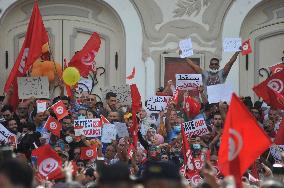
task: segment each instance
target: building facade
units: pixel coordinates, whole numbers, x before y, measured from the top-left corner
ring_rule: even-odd
[[[279,63],[284,55],[284,0],[278,0],[47,0],[39,0],[39,6],[44,22],[49,34],[52,56],[56,62],[63,63],[64,58],[70,60],[76,51],[80,50],[94,30],[102,36],[102,45],[96,60],[97,66],[105,68],[105,73],[97,76],[98,82],[93,91],[99,95],[102,87],[109,85],[116,85],[122,83],[137,83],[143,98],[154,95],[156,88],[163,86],[166,78],[165,74],[169,68],[168,64],[174,61],[178,56],[178,41],[189,37],[193,40],[194,57],[203,68],[208,68],[209,61],[213,56],[221,59],[221,68],[233,54],[222,51],[222,39],[226,37],[241,37],[244,41],[250,37],[253,51],[248,57],[240,56],[231,71],[227,79],[228,83],[232,84],[235,92],[241,95],[254,97],[251,87],[266,78],[259,75],[259,69]],[[33,0],[0,0],[0,73],[0,91],[3,92],[4,83],[16,59],[22,44],[33,5]],[[125,79],[135,66],[136,72],[134,79],[130,80]],[[180,64],[176,63],[173,68]]]

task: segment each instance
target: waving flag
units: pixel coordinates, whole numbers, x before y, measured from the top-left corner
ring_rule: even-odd
[[[44,126],[44,128],[46,128],[48,130],[54,135],[60,138],[60,131],[62,130],[62,126],[56,119],[51,116],[49,116]]]
[[[231,102],[228,113],[226,117],[224,129],[223,134],[221,138],[221,143],[218,156],[218,163],[220,170],[225,176],[232,175],[235,177],[237,183],[237,187],[242,187],[241,182],[241,177],[252,163],[271,145],[271,141],[265,133],[259,126],[255,118],[251,114],[246,107],[238,98],[235,94],[233,94]]]
[[[80,150],[81,150],[80,155],[80,159],[84,160],[88,160],[93,159],[97,157],[97,149],[95,145],[94,145],[90,147],[81,147]]]
[[[95,71],[96,69],[95,57],[100,49],[101,41],[100,37],[98,33],[94,32],[85,45],[82,50],[76,53],[72,58],[68,64],[68,67],[76,67],[79,71],[81,76],[85,77],[89,76],[88,75],[91,70]]]
[[[37,159],[38,175],[45,178],[48,178],[48,180],[58,179],[64,177],[61,170],[62,168],[62,162],[60,156],[55,152],[57,151],[53,150],[49,144],[47,144],[33,150],[31,156],[36,158]]]
[[[39,10],[37,1],[35,1],[32,13],[26,34],[25,39],[19,54],[13,67],[5,84],[4,91],[7,93],[11,86],[13,89],[13,95],[11,99],[10,104],[15,108],[18,104],[19,100],[18,95],[18,91],[17,78],[25,76],[27,72],[35,61],[42,55],[42,51],[48,49],[48,35],[44,26],[41,15]]]
[[[59,101],[52,105],[51,108],[54,112],[58,120],[60,120],[64,118],[64,117],[68,115],[68,111],[65,106],[63,102],[60,99]]]
[[[244,41],[242,44],[242,55],[246,55],[251,53],[252,52],[251,43],[250,45],[250,40],[246,40],[248,41]]]
[[[138,130],[138,124],[136,115],[139,110],[140,110],[141,106],[141,97],[136,84],[131,84],[133,85],[130,85],[131,92],[132,104],[132,117],[133,125],[131,129],[131,134],[133,138],[133,144],[135,148],[137,148],[138,136],[137,134]]]
[[[283,63],[279,63],[279,64],[274,65],[270,67],[269,68],[269,69],[272,75],[273,74],[274,74],[283,70],[284,70],[284,64]]]

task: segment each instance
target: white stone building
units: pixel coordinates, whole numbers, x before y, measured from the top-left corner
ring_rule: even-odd
[[[222,66],[228,61],[232,54],[222,52],[222,37],[240,37],[244,39],[251,39],[253,51],[248,57],[241,56],[233,67],[227,80],[233,87],[237,94],[254,96],[251,87],[265,78],[259,76],[258,70],[280,62],[283,56],[284,44],[284,0],[278,0],[39,0],[39,6],[44,22],[49,34],[54,60],[61,63],[65,57],[69,61],[75,51],[80,50],[92,32],[96,31],[102,36],[103,42],[97,60],[97,65],[105,68],[106,73],[98,77],[99,82],[94,91],[99,93],[99,88],[105,85],[113,85],[128,82],[125,77],[130,74],[134,66],[136,70],[136,76],[131,82],[137,83],[143,98],[154,94],[155,90],[164,83],[166,71],[172,71],[172,67],[166,66],[176,61],[178,44],[181,39],[192,37],[195,57],[203,68],[207,68],[211,57],[220,57]],[[2,93],[5,81],[14,63],[22,44],[33,5],[33,0],[0,0],[0,80],[0,89]],[[246,69],[246,61],[248,61],[248,69]]]

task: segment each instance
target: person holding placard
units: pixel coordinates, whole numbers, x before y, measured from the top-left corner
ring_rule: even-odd
[[[224,67],[224,68],[220,70],[220,60],[217,58],[213,58],[210,60],[209,69],[210,70],[204,70],[197,65],[190,59],[188,58],[186,59],[189,66],[198,74],[202,74],[202,76],[203,82],[205,86],[220,84],[224,83],[225,82],[228,75],[239,54],[239,50],[237,53],[236,51],[229,61]]]

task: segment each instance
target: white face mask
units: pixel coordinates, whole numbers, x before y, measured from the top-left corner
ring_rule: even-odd
[[[219,69],[213,69],[209,68],[209,72],[214,74],[218,73]]]
[[[70,136],[66,136],[65,139],[67,143],[71,143],[73,140],[74,139]]]

